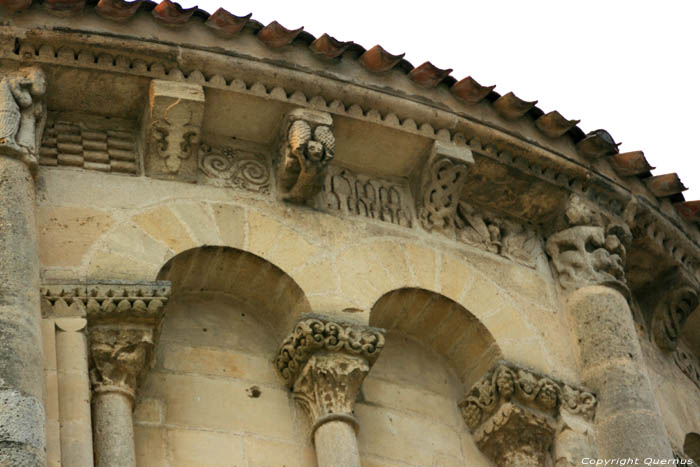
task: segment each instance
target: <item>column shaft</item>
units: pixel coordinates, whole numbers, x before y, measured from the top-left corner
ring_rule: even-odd
[[[45,414],[43,402],[44,383],[39,294],[39,266],[35,212],[34,181],[26,164],[20,160],[0,155],[0,465],[45,465]]]
[[[361,467],[360,456],[354,427],[345,421],[333,420],[322,424],[316,430],[314,436],[315,447],[318,467],[333,467],[337,466],[350,467]]]
[[[619,292],[609,287],[591,285],[580,288],[571,294],[566,303],[578,337],[583,381],[598,397],[599,403],[596,415],[596,426],[599,455],[603,458],[658,458],[669,459],[673,457],[666,433],[644,364],[643,356],[629,306],[624,296]]]
[[[87,321],[82,318],[61,318],[56,320],[56,351],[57,357],[61,452],[62,464],[67,466],[71,465],[89,467],[93,466],[93,457],[92,434],[90,400],[90,385],[88,371],[87,344],[84,332]]]
[[[95,463],[96,467],[132,467],[136,466],[132,413],[132,402],[130,397],[120,392],[95,392],[93,399],[93,416]]]

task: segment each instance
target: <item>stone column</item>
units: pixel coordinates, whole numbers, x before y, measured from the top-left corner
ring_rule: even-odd
[[[556,433],[561,430],[564,417],[577,418],[584,422],[593,418],[596,402],[594,395],[510,364],[501,363],[472,387],[463,401],[459,405],[465,422],[471,431],[478,447],[498,466],[515,467],[551,465]],[[560,447],[559,451],[571,449],[572,443]],[[581,439],[575,439],[580,446]]]
[[[598,213],[578,199],[572,199],[558,232],[549,237],[546,247],[563,290],[567,293],[566,304],[578,342],[583,383],[598,396],[599,406],[595,423],[596,427],[599,455],[604,458],[672,458],[672,452],[646,370],[640,345],[628,302],[629,292],[624,278],[625,244],[629,239],[629,230],[624,226],[609,223]]]
[[[45,465],[45,413],[43,401],[44,384],[39,289],[39,266],[35,209],[35,186],[33,175],[36,165],[37,148],[45,120],[45,106],[40,100],[46,89],[44,75],[39,69],[29,68],[0,74],[0,465]]]
[[[354,404],[363,381],[384,345],[382,330],[333,322],[324,317],[312,315],[299,321],[291,335],[286,338],[279,351],[276,361],[277,369],[293,391],[295,398],[308,414],[312,423],[312,439],[315,445],[318,467],[346,466],[351,467],[361,467],[356,435],[359,426],[353,415]]]
[[[95,462],[97,467],[135,467],[135,456],[132,414],[136,392],[152,362],[153,349],[162,317],[163,306],[169,294],[169,286],[144,286],[104,285],[88,289],[87,313],[90,326],[89,336],[90,358],[90,375],[93,391],[92,403]]]
[[[93,465],[93,449],[90,404],[90,386],[88,372],[87,346],[85,332],[87,321],[83,318],[59,318],[55,320],[56,330],[55,338],[56,347],[60,425],[61,464],[68,466],[72,465],[89,467]]]

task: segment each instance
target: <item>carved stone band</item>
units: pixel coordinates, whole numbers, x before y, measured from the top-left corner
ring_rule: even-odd
[[[592,394],[509,364],[502,363],[474,385],[465,398],[459,405],[466,424],[472,432],[480,449],[499,465],[545,465],[544,459],[553,441],[555,433],[555,422],[563,411],[580,416],[589,420],[593,418],[596,405],[596,397]]]

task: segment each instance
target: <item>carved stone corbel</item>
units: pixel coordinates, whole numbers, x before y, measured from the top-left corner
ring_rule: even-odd
[[[442,142],[437,140],[433,143],[427,162],[421,171],[414,176],[413,184],[414,195],[416,202],[416,212],[424,228],[429,231],[436,230],[449,236],[454,235],[455,219],[462,189],[464,186],[469,168],[474,162],[472,151],[467,147]]]
[[[314,315],[300,319],[293,331],[282,343],[275,362],[279,373],[293,392],[295,398],[308,414],[312,422],[312,438],[315,443],[318,465],[322,467],[339,465],[360,467],[356,435],[358,425],[353,415],[354,404],[364,379],[385,345],[383,331],[379,329],[334,322],[324,317]]]
[[[593,418],[596,405],[595,395],[503,362],[474,385],[465,398],[459,405],[464,419],[480,449],[499,466],[537,466],[548,465],[561,414],[574,415],[588,421]]]
[[[683,327],[692,312],[698,308],[699,300],[700,286],[691,275],[682,270],[678,270],[669,275],[665,282],[659,286],[654,297],[654,306],[651,318],[651,331],[655,342],[662,350],[673,351],[677,347],[683,331]]]
[[[604,285],[617,289],[629,298],[629,290],[626,283],[624,270],[627,248],[631,240],[631,234],[628,227],[622,224],[606,223],[602,215],[594,210],[577,197],[572,197],[563,217],[563,228],[548,238],[546,245],[546,250],[551,259],[560,284],[564,290],[573,291],[588,285]]]
[[[335,150],[335,139],[332,129],[333,121],[331,115],[327,113],[300,108],[289,112],[285,118],[281,127],[280,146],[280,159],[277,171],[278,179],[278,194],[282,200],[299,203],[305,203],[311,200],[322,188],[328,163],[333,159]]]
[[[145,142],[144,169],[147,176],[155,178],[193,182],[197,180],[198,152],[205,102],[203,86],[161,80],[151,80],[148,105],[143,122],[143,127]]]
[[[46,119],[46,106],[42,99],[46,91],[46,80],[42,69],[31,67],[0,75],[0,155],[18,158],[28,164],[32,171],[36,169],[38,151]]]
[[[163,315],[163,308],[170,294],[170,283],[159,282],[152,284],[123,285],[115,284],[92,286],[88,288],[85,298],[89,331],[90,375],[93,392],[93,425],[95,445],[95,460],[97,466],[135,466],[132,413],[136,392],[152,363],[153,352]]]

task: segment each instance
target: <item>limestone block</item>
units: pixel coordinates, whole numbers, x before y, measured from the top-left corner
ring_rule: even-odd
[[[204,431],[169,429],[167,435],[172,467],[189,467],[193,466],[204,467],[246,467],[246,463],[243,448],[243,441],[240,436]]]
[[[159,80],[152,80],[149,90],[149,102],[143,119],[145,144],[144,165],[146,175],[155,178],[193,182],[197,180],[197,161],[202,121],[204,114],[205,97],[203,88],[198,85]]]
[[[290,467],[310,467],[307,463],[302,464],[302,446],[295,444],[285,443],[273,440],[249,436],[246,436],[244,442],[245,450],[248,466],[265,467],[277,467],[281,466]]]
[[[154,427],[135,424],[134,429],[136,465],[140,467],[169,467],[166,456],[165,429],[160,427]]]
[[[223,245],[241,249],[244,245],[245,235],[245,211],[242,207],[217,203],[211,205],[218,230]]]
[[[166,245],[176,252],[180,252],[198,245],[192,238],[184,225],[168,206],[160,206],[133,217],[133,222],[141,227],[141,228],[155,239]]]

